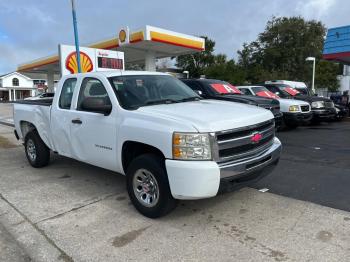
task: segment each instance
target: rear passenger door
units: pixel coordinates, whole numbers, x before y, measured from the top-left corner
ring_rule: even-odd
[[[53,138],[54,148],[59,154],[64,156],[71,157],[72,153],[70,141],[70,127],[71,119],[73,115],[71,110],[73,94],[77,84],[77,78],[67,78],[63,83],[63,84],[58,97],[58,101],[54,99],[52,106],[51,119],[51,129],[50,127],[52,138]]]

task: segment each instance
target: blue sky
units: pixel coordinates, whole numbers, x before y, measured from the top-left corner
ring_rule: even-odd
[[[236,57],[236,53],[241,47],[243,43],[254,40],[259,32],[263,31],[267,21],[273,16],[287,16],[300,15],[308,19],[319,19],[328,27],[340,26],[349,24],[350,1],[346,0],[249,0],[242,1],[236,0],[218,0],[214,1],[186,0],[171,1],[167,0],[101,0],[97,1],[89,0],[77,0],[79,31],[81,43],[88,43],[116,35],[120,28],[127,25],[131,30],[140,28],[147,24],[193,35],[207,35],[216,41],[216,53],[225,53],[229,58]],[[70,6],[70,0],[49,1],[37,0],[15,0],[7,1],[1,0],[0,5],[0,74],[15,70],[18,64],[55,53],[58,43],[73,44],[72,22]]]

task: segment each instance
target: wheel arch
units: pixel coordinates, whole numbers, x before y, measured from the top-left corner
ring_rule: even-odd
[[[122,166],[125,174],[132,160],[141,155],[146,154],[154,154],[159,156],[163,159],[165,159],[165,156],[161,150],[151,145],[135,141],[126,141],[123,143],[122,150],[121,158],[122,162]]]

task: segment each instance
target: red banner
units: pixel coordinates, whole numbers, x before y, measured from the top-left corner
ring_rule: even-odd
[[[218,93],[225,94],[231,94],[229,93],[236,94],[241,94],[241,92],[234,86],[230,84],[211,84],[211,85]]]
[[[300,94],[300,92],[295,89],[291,87],[286,87],[284,90],[289,94],[293,96],[298,95],[296,94]]]
[[[259,91],[261,92],[257,92],[256,95],[262,97],[277,99],[280,97],[270,91]]]

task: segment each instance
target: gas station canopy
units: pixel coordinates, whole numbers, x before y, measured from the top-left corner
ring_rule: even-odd
[[[327,60],[339,62],[345,64],[350,65],[350,26],[344,26],[342,27],[332,28],[328,30],[327,37],[325,41],[323,54],[323,58]]]
[[[125,62],[145,65],[146,70],[155,71],[155,63],[156,59],[168,57],[175,57],[181,55],[189,54],[202,51],[205,49],[205,40],[202,38],[183,34],[151,26],[146,26],[145,28],[133,32],[129,32],[128,28],[120,30],[118,37],[108,39],[88,45],[88,47],[102,49],[121,51],[125,53]],[[29,73],[43,73],[60,74],[59,55],[48,56],[50,57],[41,58],[31,62],[19,65],[17,71]]]

